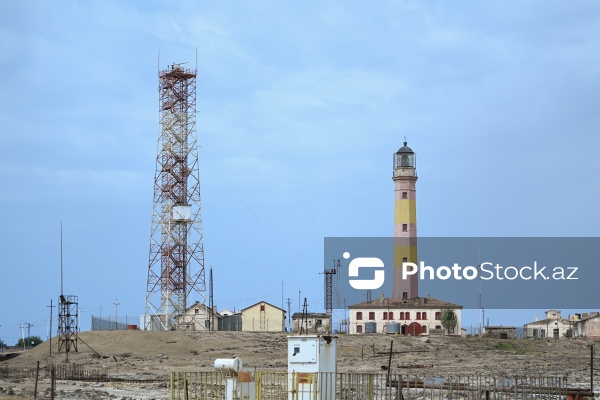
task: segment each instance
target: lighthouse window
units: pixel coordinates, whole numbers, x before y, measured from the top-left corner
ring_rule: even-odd
[[[402,224],[402,231],[407,231],[407,224]]]
[[[402,192],[402,197],[403,199],[407,199],[407,192]]]

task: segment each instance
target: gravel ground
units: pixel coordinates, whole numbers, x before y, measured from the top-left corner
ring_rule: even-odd
[[[52,358],[48,341],[15,358],[0,363],[0,367],[35,369],[38,360],[43,371],[49,364],[62,365],[83,365],[87,368],[108,371],[111,376],[129,380],[159,380],[154,382],[116,382],[96,383],[76,381],[57,381],[57,399],[167,399],[169,395],[168,377],[171,371],[211,370],[215,358],[241,357],[245,367],[285,370],[287,365],[287,336],[281,333],[102,331],[80,333],[77,353],[71,353],[67,364],[65,354],[57,352],[57,342],[53,340]],[[457,338],[441,337],[425,338],[384,335],[340,335],[338,341],[338,372],[381,372],[388,364],[390,346],[393,341],[392,372],[422,376],[480,375],[491,376],[566,376],[570,387],[590,387],[590,341],[578,339],[563,339],[556,342],[524,339],[508,340],[477,338]],[[33,398],[34,379],[0,379],[0,400],[6,397],[14,400],[19,396]],[[50,381],[45,378],[38,382],[38,398],[49,398]],[[600,384],[600,373],[596,371],[594,381]],[[595,369],[600,371],[600,361],[595,360]]]

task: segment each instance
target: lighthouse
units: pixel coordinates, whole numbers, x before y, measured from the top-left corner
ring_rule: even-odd
[[[393,290],[392,299],[397,300],[406,300],[418,297],[418,274],[411,275],[403,280],[402,273],[402,265],[404,261],[418,264],[417,249],[416,191],[417,172],[416,167],[416,155],[404,140],[403,146],[393,156],[394,207],[394,259]]]

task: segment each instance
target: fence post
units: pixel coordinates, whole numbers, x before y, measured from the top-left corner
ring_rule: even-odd
[[[41,362],[37,361],[36,374],[35,378],[34,395],[34,399],[37,399],[37,390],[39,374],[39,367],[40,363]]]
[[[53,366],[51,370],[51,400],[54,400],[55,398],[55,392],[56,376],[56,372],[54,366]]]

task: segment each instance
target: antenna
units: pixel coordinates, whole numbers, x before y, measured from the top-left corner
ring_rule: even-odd
[[[477,299],[478,303],[479,323],[479,337],[483,336],[482,335],[483,321],[483,315],[482,292],[482,286],[480,270],[481,266],[481,258],[480,239],[479,226],[478,229],[478,235],[477,239],[478,251],[478,267],[479,271],[478,288],[478,295]]]
[[[209,319],[209,329],[210,331],[214,331],[213,322],[214,319],[213,314],[214,302],[213,281],[213,276],[212,265],[210,266],[209,275],[209,309],[208,313]]]
[[[304,302],[303,306],[302,317],[301,327],[299,331],[299,334],[308,334],[308,307],[307,298],[304,298]]]
[[[61,289],[60,293],[62,298],[64,293],[63,290],[63,249],[62,230],[62,222],[60,222],[60,273]]]

